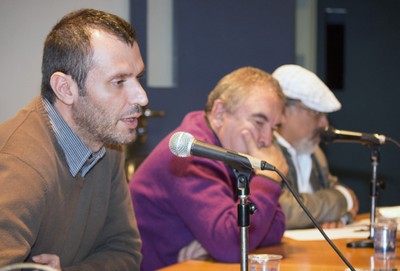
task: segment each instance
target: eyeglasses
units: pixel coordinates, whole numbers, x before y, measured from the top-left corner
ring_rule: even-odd
[[[297,102],[295,103],[289,103],[286,105],[291,106],[295,106],[300,109],[307,111],[311,116],[317,119],[319,119],[325,116],[327,116],[327,113],[323,112],[316,111],[309,108]]]

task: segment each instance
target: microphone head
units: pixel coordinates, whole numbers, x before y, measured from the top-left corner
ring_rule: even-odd
[[[169,141],[169,147],[172,153],[177,156],[180,157],[189,157],[191,154],[191,148],[193,143],[195,139],[191,134],[184,132],[175,132],[171,137]]]
[[[332,143],[336,137],[335,130],[335,128],[331,126],[328,126],[320,130],[320,134],[319,135],[322,142],[327,143]]]

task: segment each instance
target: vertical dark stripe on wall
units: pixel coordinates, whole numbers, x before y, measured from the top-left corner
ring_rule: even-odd
[[[344,90],[344,78],[345,70],[344,72],[345,62],[345,22],[346,10],[339,8],[331,9],[333,8],[329,8],[325,9],[326,25],[326,82],[329,87],[333,90]]]

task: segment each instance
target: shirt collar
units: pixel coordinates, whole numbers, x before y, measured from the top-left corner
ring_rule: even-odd
[[[44,107],[48,114],[55,136],[63,151],[71,174],[75,177],[79,173],[83,177],[87,174],[92,167],[96,164],[98,160],[104,156],[105,152],[105,147],[102,147],[98,152],[94,153],[83,143],[79,137],[75,134],[53,106],[47,99],[43,99]]]

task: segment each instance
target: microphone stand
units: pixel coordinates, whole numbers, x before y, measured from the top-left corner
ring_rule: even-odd
[[[240,169],[232,168],[235,175],[237,179],[237,190],[236,190],[239,201],[238,208],[238,226],[240,227],[241,247],[241,264],[240,262],[241,271],[248,271],[248,228],[250,224],[250,214],[253,214],[255,210],[255,205],[248,202],[248,197],[250,193],[249,183],[250,177],[252,173],[252,169],[245,167],[240,167]]]
[[[358,248],[373,248],[373,244],[374,230],[372,225],[375,220],[376,214],[376,206],[377,198],[379,190],[383,185],[383,183],[377,181],[377,168],[380,160],[379,145],[375,144],[370,144],[371,152],[372,177],[370,185],[370,196],[371,200],[370,209],[370,236],[365,240],[354,241],[347,244],[347,247]]]
[[[237,195],[239,199],[238,210],[238,224],[240,228],[241,242],[241,260],[240,265],[241,271],[248,271],[248,228],[250,224],[250,214],[253,214],[256,210],[256,206],[252,203],[248,203],[248,197],[250,193],[250,177],[252,173],[252,167],[246,163],[237,163],[227,163],[232,168],[237,180]],[[318,229],[325,239],[351,271],[355,271],[355,269],[330,239],[303,203],[298,195],[290,185],[286,178],[279,170],[274,167],[273,169],[267,169],[275,171],[279,175],[286,186],[307,215],[311,220],[315,227]]]

